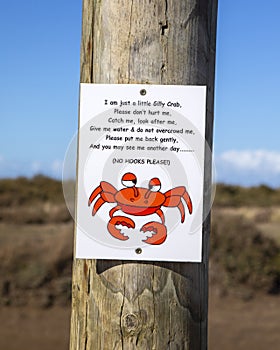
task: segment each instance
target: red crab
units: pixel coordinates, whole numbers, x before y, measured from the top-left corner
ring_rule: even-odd
[[[125,173],[122,178],[122,183],[126,188],[119,191],[109,183],[105,181],[101,181],[100,185],[91,193],[88,202],[89,207],[98,195],[99,197],[93,206],[92,215],[94,216],[101,206],[105,203],[116,203],[117,205],[109,211],[110,218],[107,227],[110,234],[114,237],[120,240],[127,240],[129,237],[122,234],[120,229],[116,228],[116,225],[121,225],[130,228],[135,228],[135,224],[133,220],[124,216],[114,216],[114,213],[120,210],[125,213],[136,216],[144,216],[156,213],[161,218],[161,223],[153,221],[149,222],[142,226],[141,231],[145,232],[150,231],[155,233],[144,241],[146,243],[156,245],[162,244],[166,240],[167,234],[167,229],[165,225],[165,219],[164,214],[161,209],[162,206],[167,207],[177,207],[181,215],[181,222],[183,223],[185,219],[185,211],[182,199],[186,202],[190,215],[192,212],[192,203],[189,195],[184,186],[180,186],[172,189],[164,193],[159,192],[161,188],[161,183],[158,178],[154,178],[149,181],[149,188],[136,187],[137,179],[133,173]]]

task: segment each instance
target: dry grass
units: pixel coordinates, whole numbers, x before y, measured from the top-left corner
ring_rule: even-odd
[[[32,179],[0,180],[0,260],[0,293],[1,317],[0,347],[7,350],[24,349],[48,349],[59,350],[68,348],[73,231],[73,224],[65,206],[60,182],[39,176]],[[279,323],[280,273],[280,255],[279,251],[280,237],[280,203],[279,190],[275,191],[264,186],[257,188],[249,189],[233,186],[218,185],[212,220],[210,267],[210,310],[209,317],[210,349],[223,349],[234,350],[276,348],[279,343],[279,333],[276,328]]]
[[[63,203],[64,199],[63,197],[62,186],[61,182],[55,180],[41,175],[39,175],[30,179],[22,177],[15,179],[4,179],[0,180],[0,207],[11,206],[20,206],[28,204],[32,204],[40,202],[46,202],[50,201],[53,203]]]
[[[32,179],[20,178],[14,180],[8,179],[0,180],[0,222],[23,224],[35,224],[58,223],[71,221],[71,217],[65,204],[63,194],[61,182],[42,176],[37,176]]]
[[[0,224],[0,240],[2,248],[0,252],[0,258],[2,262],[0,266],[0,288],[1,296],[0,301],[2,305],[24,305],[29,304],[46,307],[55,304],[64,304],[69,303],[71,287],[71,278],[73,229],[72,224],[48,225],[29,225],[3,224]]]
[[[7,305],[17,305],[29,303],[45,306],[52,305],[56,303],[69,303],[72,257],[72,228],[71,217],[64,203],[61,184],[57,181],[40,176],[30,179],[21,178],[14,180],[0,180],[0,239],[1,247],[0,256],[2,263],[0,267],[0,303]],[[252,296],[252,291],[259,290],[268,293],[280,293],[280,266],[279,247],[280,237],[278,229],[280,222],[280,208],[272,205],[265,207],[260,204],[275,202],[280,192],[264,186],[258,188],[246,189],[235,186],[218,185],[216,198],[213,213],[213,227],[211,235],[210,274],[210,280],[223,294],[233,290],[242,290],[242,296]]]
[[[246,287],[248,296],[248,290],[253,291],[261,290],[270,293],[280,293],[280,249],[277,241],[268,235],[264,235],[254,223],[243,216],[236,214],[225,215],[224,211],[214,211],[211,236],[211,273],[212,281],[218,283],[221,288],[226,291],[233,288]]]
[[[234,207],[247,206],[262,207],[279,206],[280,200],[280,189],[273,189],[267,186],[263,185],[256,187],[245,188],[245,187],[229,185],[221,184],[217,184],[216,190],[215,205],[221,207]]]

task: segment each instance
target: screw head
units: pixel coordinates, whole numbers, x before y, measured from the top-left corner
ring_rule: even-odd
[[[136,254],[141,254],[142,253],[142,249],[140,248],[136,248],[138,249],[135,249]]]
[[[147,92],[146,89],[141,89],[140,91],[140,95],[145,96]]]

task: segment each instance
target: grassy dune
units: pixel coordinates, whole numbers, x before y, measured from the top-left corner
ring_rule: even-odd
[[[0,180],[0,321],[0,347],[7,350],[24,349],[35,350],[40,349],[45,350],[49,349],[58,350],[68,349],[70,316],[73,221],[65,205],[61,183],[43,176],[37,176],[32,179],[21,178]],[[253,188],[244,188],[219,184],[217,188],[212,214],[211,249],[210,254],[209,349],[245,350],[250,349],[260,350],[277,348],[280,338],[278,330],[280,293],[280,192],[264,186]]]
[[[1,248],[0,255],[2,263],[0,267],[0,303],[6,305],[15,305],[32,303],[44,306],[69,303],[70,295],[72,255],[73,225],[71,217],[65,205],[61,183],[43,176],[37,176],[32,179],[21,178],[0,180],[0,234]],[[263,186],[256,188],[243,188],[235,186],[218,185],[212,215],[211,249],[210,262],[210,281],[222,294],[243,290],[245,295],[249,296],[256,291],[278,294],[280,290],[280,259],[279,248],[280,236],[279,232],[280,216],[280,191]]]

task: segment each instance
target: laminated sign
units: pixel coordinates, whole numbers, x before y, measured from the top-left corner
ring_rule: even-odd
[[[200,262],[202,253],[203,194],[204,172],[206,90],[206,86],[186,86],[90,84],[81,84],[80,93],[79,141],[78,146],[78,178],[76,210],[76,257],[81,258]]]

